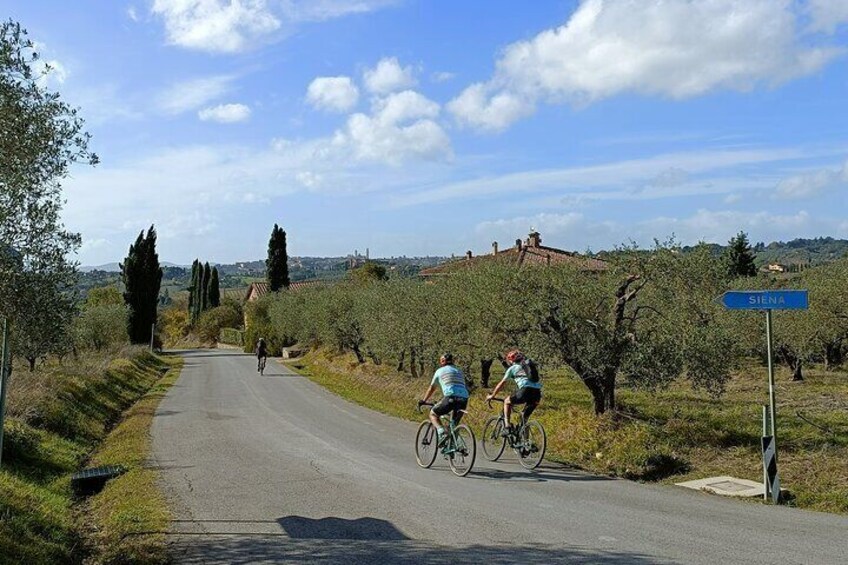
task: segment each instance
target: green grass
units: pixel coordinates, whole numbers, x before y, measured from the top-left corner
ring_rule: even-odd
[[[548,458],[597,473],[647,481],[675,482],[718,475],[730,475],[757,481],[762,480],[760,445],[762,404],[767,403],[766,369],[751,363],[732,378],[724,395],[718,399],[694,390],[683,381],[664,391],[652,392],[621,389],[617,395],[621,410],[617,415],[594,416],[589,393],[578,380],[563,370],[544,376],[544,400],[534,416],[542,422],[548,434]],[[802,508],[848,514],[848,373],[828,372],[816,368],[805,370],[805,382],[793,383],[788,372],[781,370],[777,376],[777,395],[779,467],[782,485],[791,491],[789,503]],[[319,350],[289,364],[333,392],[365,406],[409,420],[420,420],[424,417],[415,411],[415,402],[429,385],[426,379],[415,380],[385,366],[359,365],[351,356],[337,356]],[[477,430],[494,409],[486,407],[484,390],[473,391],[467,419]],[[798,414],[815,424],[805,422]]]
[[[129,348],[123,351],[86,354],[78,360],[41,367],[34,373],[17,370],[12,375],[9,397],[9,416],[4,427],[3,465],[0,471],[0,563],[78,563],[90,556],[81,524],[81,508],[73,500],[70,487],[70,474],[81,468],[121,417],[121,413],[156,383],[168,366],[164,360],[138,348]],[[110,360],[114,354],[124,358]]]
[[[166,554],[164,533],[170,520],[170,515],[165,498],[156,486],[157,472],[144,466],[150,455],[151,443],[149,431],[156,408],[172,384],[179,377],[182,361],[176,359],[171,369],[148,393],[125,413],[122,421],[103,443],[89,462],[93,465],[121,465],[128,469],[126,473],[108,483],[105,489],[87,502],[83,517],[85,536],[95,556],[90,563],[166,563],[168,559]]]

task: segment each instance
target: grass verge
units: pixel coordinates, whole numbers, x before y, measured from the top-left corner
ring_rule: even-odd
[[[150,457],[151,447],[150,427],[157,406],[179,376],[182,366],[182,359],[172,359],[169,371],[148,392],[125,413],[122,421],[106,439],[91,458],[90,465],[121,465],[127,469],[126,473],[108,482],[104,490],[86,502],[80,515],[84,537],[92,557],[87,561],[98,564],[116,564],[121,563],[150,564],[167,563],[164,532],[170,520],[170,514],[164,496],[157,487],[157,470],[144,466]]]
[[[78,563],[87,557],[88,546],[80,526],[79,512],[71,493],[69,476],[82,467],[119,420],[122,413],[155,384],[169,366],[166,361],[140,348],[128,348],[120,351],[84,354],[79,360],[39,367],[37,372],[17,371],[12,375],[9,399],[9,417],[6,421],[2,468],[0,472],[0,564]]]
[[[646,481],[676,482],[718,475],[729,475],[761,482],[762,476],[760,447],[761,405],[767,401],[764,369],[752,364],[733,377],[724,396],[718,399],[692,389],[685,383],[678,383],[666,390],[653,392],[621,389],[617,395],[621,409],[618,414],[597,416],[592,412],[591,400],[583,384],[563,371],[544,376],[544,402],[534,415],[544,425],[548,435],[548,459],[602,474]],[[848,373],[808,369],[803,383],[793,383],[787,371],[778,373],[778,431],[781,483],[791,491],[789,504],[807,509],[848,514]],[[429,380],[412,378],[384,365],[360,364],[351,356],[333,354],[323,349],[286,363],[334,393],[372,409],[412,421],[424,418],[415,411],[415,401],[426,390]],[[496,412],[484,404],[485,390],[473,391],[466,421],[479,430],[486,418]]]

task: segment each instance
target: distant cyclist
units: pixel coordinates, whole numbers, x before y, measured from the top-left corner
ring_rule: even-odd
[[[437,384],[441,386],[443,398],[433,406],[430,412],[429,419],[437,431],[439,446],[443,443],[447,436],[439,417],[452,411],[453,424],[458,424],[462,416],[462,412],[467,406],[469,394],[462,371],[455,366],[452,354],[446,353],[440,357],[440,368],[435,372],[431,383],[419,405],[427,402],[436,389]]]
[[[487,401],[493,399],[506,384],[508,380],[513,380],[518,390],[504,400],[504,415],[506,424],[510,422],[512,406],[526,404],[523,413],[526,422],[541,400],[541,381],[535,364],[532,360],[528,359],[518,350],[513,350],[507,353],[506,358],[509,365],[503,378],[486,398]]]
[[[260,337],[256,346],[255,353],[256,354],[258,363],[257,368],[257,372],[261,373],[264,367],[265,363],[267,359],[267,346],[263,338]]]

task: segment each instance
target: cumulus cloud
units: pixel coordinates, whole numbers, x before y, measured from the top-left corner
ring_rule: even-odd
[[[417,83],[411,66],[402,67],[396,57],[382,58],[374,68],[366,69],[363,76],[365,85],[368,91],[377,94],[386,94],[413,87]]]
[[[335,77],[318,77],[311,82],[307,90],[307,101],[315,108],[338,112],[347,112],[357,105],[359,97],[359,91],[349,76],[337,76]]]
[[[808,4],[812,23],[810,28],[814,31],[823,31],[827,33],[833,33],[841,25],[848,23],[848,3],[840,0],[809,0]]]
[[[445,82],[453,79],[456,75],[455,73],[444,71],[436,72],[431,74],[431,80],[438,83]]]
[[[779,182],[776,188],[775,197],[782,199],[804,199],[813,197],[830,190],[841,188],[848,188],[848,161],[840,169],[822,169],[791,176]]]
[[[152,12],[163,19],[167,36],[170,43],[184,47],[213,52],[237,52],[246,48],[252,39],[259,39],[278,29],[281,24],[280,20],[272,13],[265,0],[154,0]]]
[[[336,134],[335,145],[347,146],[351,148],[356,158],[396,164],[411,158],[434,160],[448,158],[452,155],[450,140],[440,125],[434,121],[440,111],[439,105],[416,92],[407,90],[376,101],[371,115],[357,113],[350,116],[344,129]]]
[[[476,83],[467,88],[457,97],[448,103],[446,107],[460,122],[483,130],[499,131],[505,129],[510,125],[520,119],[533,113],[535,109],[535,104],[531,98],[508,91],[501,91],[491,94],[489,86],[483,83]]]
[[[708,0],[696,2],[689,0],[584,0],[565,25],[544,31],[531,39],[508,45],[497,62],[495,75],[488,82],[472,84],[447,106],[459,122],[476,128],[494,130],[502,129],[532,111],[535,102],[585,104],[626,92],[685,99],[718,89],[749,90],[762,83],[773,85],[817,71],[844,51],[836,48],[807,46],[801,39],[795,5],[789,0]],[[498,107],[506,107],[507,117],[499,117]]]
[[[235,123],[247,120],[251,114],[250,108],[246,105],[238,103],[231,103],[229,104],[223,104],[212,107],[204,108],[198,112],[199,119],[203,121],[212,121],[220,123]]]
[[[321,21],[353,14],[369,12],[394,3],[393,0],[166,0],[154,0],[151,12],[163,20],[168,43],[187,48],[216,53],[233,53],[246,50],[258,43],[262,43],[279,36],[285,27],[291,28],[295,24],[302,22]]]
[[[159,109],[165,113],[174,115],[197,109],[219,98],[232,90],[232,83],[236,77],[221,75],[215,76],[198,78],[180,82],[172,85],[158,95],[156,103]]]

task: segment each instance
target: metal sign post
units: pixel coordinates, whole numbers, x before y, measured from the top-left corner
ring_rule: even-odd
[[[808,290],[775,290],[773,291],[727,291],[720,297],[720,301],[726,308],[734,310],[765,310],[766,316],[767,363],[768,369],[769,403],[768,416],[764,406],[763,419],[763,453],[765,498],[771,492],[772,499],[777,504],[780,495],[779,478],[777,474],[776,419],[776,409],[774,375],[772,311],[777,309],[804,310],[808,308]],[[766,419],[771,423],[767,431]]]
[[[0,349],[0,465],[2,465],[3,437],[3,429],[5,417],[5,401],[8,384],[8,372],[7,368],[9,355],[8,332],[8,323],[6,319],[3,320],[2,345]]]

